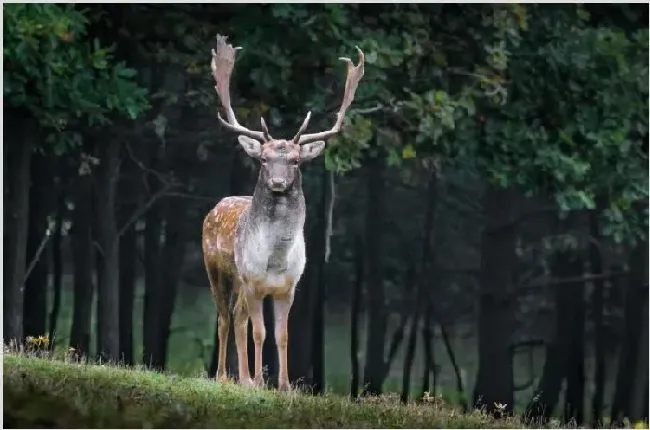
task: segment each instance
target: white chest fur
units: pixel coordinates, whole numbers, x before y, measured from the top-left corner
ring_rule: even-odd
[[[238,234],[235,240],[235,263],[240,274],[246,278],[252,279],[263,280],[268,288],[281,288],[286,286],[288,278],[295,286],[303,273],[306,261],[304,236],[302,229],[290,223],[285,219],[278,220],[266,220],[253,223]]]

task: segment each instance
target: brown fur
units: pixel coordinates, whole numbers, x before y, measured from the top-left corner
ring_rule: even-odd
[[[221,272],[233,276],[236,270],[234,259],[234,242],[237,222],[242,214],[251,204],[252,197],[248,196],[234,196],[222,200],[207,214],[203,222],[202,241],[203,250],[206,267],[217,269]]]

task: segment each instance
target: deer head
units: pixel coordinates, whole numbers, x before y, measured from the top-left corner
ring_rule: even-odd
[[[228,44],[226,36],[217,35],[217,50],[212,52],[211,70],[216,83],[215,88],[226,114],[225,121],[219,112],[218,119],[226,128],[239,134],[238,141],[248,155],[261,162],[260,178],[272,192],[283,192],[292,186],[299,174],[300,164],[318,157],[325,149],[325,140],[339,133],[347,110],[353,100],[357,86],[364,73],[364,53],[357,47],[359,63],[356,67],[349,58],[339,58],[347,63],[347,76],[343,99],[334,126],[329,130],[308,134],[303,134],[309,123],[312,112],[308,112],[296,135],[291,140],[273,139],[263,118],[261,118],[261,131],[252,130],[239,124],[231,106],[229,87],[237,50],[242,49]]]

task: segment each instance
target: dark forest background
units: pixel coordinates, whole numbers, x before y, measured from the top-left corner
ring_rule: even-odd
[[[648,415],[648,5],[271,4],[111,5],[4,4],[4,117],[4,340],[48,337],[52,354],[123,362],[193,375],[216,372],[216,315],[202,261],[200,238],[203,217],[223,196],[251,194],[258,169],[216,119],[219,105],[209,67],[216,34],[227,34],[234,46],[242,46],[232,81],[233,104],[240,120],[256,129],[263,115],[275,136],[292,137],[308,109],[313,111],[310,131],[330,128],[340,102],[345,73],[338,56],[355,57],[355,44],[366,53],[366,71],[340,137],[329,141],[325,156],[303,167],[307,212],[308,267],[299,287],[290,322],[290,378],[319,392],[329,390],[356,395],[395,392],[404,400],[439,395],[460,405],[524,411],[535,417],[557,416],[584,424],[627,417],[635,422]],[[265,362],[272,381],[275,368],[272,328],[267,327]]]

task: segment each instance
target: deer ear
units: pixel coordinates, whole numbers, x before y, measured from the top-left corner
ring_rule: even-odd
[[[244,135],[239,135],[238,138],[239,143],[243,148],[248,155],[256,159],[259,159],[261,155],[261,143],[254,139]]]
[[[317,141],[310,143],[305,144],[300,147],[300,159],[303,161],[309,161],[317,157],[321,154],[325,147],[325,141]]]

